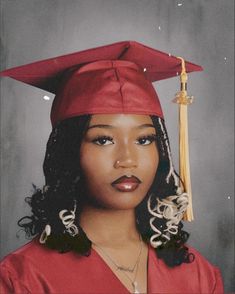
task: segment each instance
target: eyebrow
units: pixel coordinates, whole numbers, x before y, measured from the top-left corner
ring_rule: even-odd
[[[115,126],[104,124],[96,124],[98,125],[93,125],[89,127],[88,126],[88,130],[94,128],[99,128],[114,129],[115,127]],[[154,125],[152,124],[143,124],[136,127],[137,129],[150,128],[148,127],[154,128]]]

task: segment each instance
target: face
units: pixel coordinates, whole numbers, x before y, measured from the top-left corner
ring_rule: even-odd
[[[88,129],[81,144],[80,153],[80,161],[82,173],[85,181],[87,198],[92,204],[103,208],[120,210],[125,209],[133,209],[144,199],[154,179],[158,165],[159,160],[158,151],[156,145],[156,132],[150,117],[144,115],[110,114],[108,115],[92,115]]]

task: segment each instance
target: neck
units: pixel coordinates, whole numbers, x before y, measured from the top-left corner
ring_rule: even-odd
[[[135,209],[127,210],[114,210],[102,209],[86,205],[85,205],[82,210],[79,221],[80,225],[83,229],[87,235],[89,239],[95,243],[102,245],[107,246],[115,244],[119,246],[123,245],[123,242],[131,242],[139,240],[139,235],[138,231],[136,227],[135,214]]]

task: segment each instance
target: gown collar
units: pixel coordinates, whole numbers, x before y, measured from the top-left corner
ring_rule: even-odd
[[[150,244],[148,244],[148,248],[147,267],[147,293],[156,293],[156,279],[157,263],[157,259],[155,251]],[[92,248],[92,255],[94,255],[94,257],[99,259],[103,266],[105,273],[104,275],[110,283],[114,283],[116,285],[113,287],[120,289],[120,293],[126,294],[130,294],[131,293],[119,279],[113,272],[111,269],[95,249]]]

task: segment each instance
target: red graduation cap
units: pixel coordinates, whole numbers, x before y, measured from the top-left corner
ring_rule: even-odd
[[[95,48],[36,62],[6,70],[0,73],[0,75],[9,77],[56,94],[51,112],[51,119],[53,126],[59,121],[70,117],[85,114],[124,113],[147,114],[163,117],[160,103],[157,95],[152,85],[152,82],[172,77],[174,77],[181,72],[181,62],[178,58],[133,41],[125,41],[105,46]],[[192,63],[186,62],[186,72],[201,71],[201,67]]]
[[[193,216],[192,212],[191,189],[188,149],[187,122],[187,105],[190,100],[186,92],[187,73],[195,71],[201,71],[202,67],[166,53],[150,48],[142,44],[132,41],[125,41],[105,46],[95,48],[36,62],[6,70],[0,73],[1,76],[7,76],[31,85],[56,94],[51,111],[51,119],[53,127],[58,122],[64,119],[84,114],[112,114],[116,113],[137,114],[156,115],[163,118],[161,106],[157,95],[152,84],[152,82],[180,75],[181,79],[181,91],[177,94],[176,101],[180,106],[180,175],[185,185],[185,189],[189,196],[189,204],[185,219],[192,220]]]

